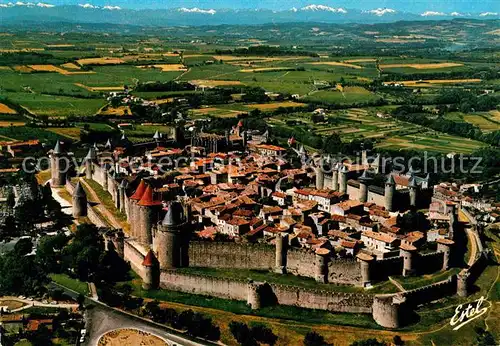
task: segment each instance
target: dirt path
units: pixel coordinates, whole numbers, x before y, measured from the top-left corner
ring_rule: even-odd
[[[188,69],[179,75],[174,79],[176,81],[183,77],[183,76],[191,71],[191,70],[189,67]]]
[[[105,217],[107,222],[109,223],[111,227],[118,229],[122,229],[123,228],[121,224],[115,217],[105,206],[96,193],[92,188],[84,179],[83,179],[78,180],[82,183],[85,188],[90,194],[91,195],[89,199],[96,203],[99,203],[95,206],[101,214]]]

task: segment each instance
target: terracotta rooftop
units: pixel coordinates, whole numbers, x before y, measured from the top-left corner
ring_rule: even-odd
[[[257,148],[260,149],[275,151],[283,151],[287,150],[285,148],[273,145],[265,144],[259,144],[261,145],[256,145]]]
[[[325,248],[317,248],[315,252],[316,252],[316,254],[324,256],[330,254],[330,250]]]
[[[400,249],[404,250],[405,251],[414,251],[418,249],[415,246],[403,243],[403,244],[400,245]]]
[[[353,200],[349,200],[339,203],[337,203],[337,206],[344,210],[349,210],[349,209],[363,205],[363,204],[357,201]]]
[[[39,319],[34,319],[29,321],[26,327],[27,330],[33,332],[33,331],[37,331],[41,325],[50,325],[54,322],[53,321],[52,319],[43,319],[37,320]],[[52,326],[48,326],[49,331],[51,327]]]
[[[365,261],[372,261],[374,259],[373,256],[363,253],[359,253],[357,256],[358,259]]]
[[[390,243],[396,240],[396,238],[391,236],[388,234],[370,231],[366,231],[361,234],[363,235],[370,238],[377,240],[382,241],[386,243]]]
[[[346,248],[350,248],[352,249],[356,247],[357,243],[358,242],[352,241],[347,241],[343,240],[341,243],[341,247],[342,246]]]
[[[456,243],[452,240],[445,238],[440,238],[442,239],[438,239],[437,242],[444,245],[452,245]]]

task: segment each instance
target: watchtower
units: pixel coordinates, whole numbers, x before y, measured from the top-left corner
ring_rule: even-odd
[[[156,241],[158,258],[161,270],[168,269],[174,269],[180,267],[188,266],[188,253],[189,239],[187,234],[185,234],[186,230],[187,222],[183,206],[177,201],[172,201],[168,206],[167,212],[160,226],[155,238]]]
[[[66,175],[69,168],[69,161],[62,149],[59,140],[57,140],[56,144],[53,150],[49,151],[51,170],[51,186],[56,187],[64,186],[66,183]]]
[[[390,212],[394,211],[393,204],[394,197],[395,191],[395,182],[394,178],[392,174],[390,174],[385,183],[385,191],[384,195],[385,201],[385,209]]]
[[[349,170],[348,169],[345,165],[341,165],[341,167],[339,170],[339,191],[342,193],[347,193],[347,175]]]
[[[84,216],[87,216],[87,197],[86,193],[81,184],[79,180],[72,195],[72,197],[73,217],[76,218]]]
[[[360,187],[359,192],[359,201],[362,203],[366,203],[368,199],[368,184],[371,180],[371,178],[368,173],[365,169],[362,174],[359,178]]]

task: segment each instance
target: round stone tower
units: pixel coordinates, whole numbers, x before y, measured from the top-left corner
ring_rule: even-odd
[[[139,207],[137,204],[141,199],[147,187],[146,183],[142,179],[134,193],[129,199],[129,214],[128,220],[130,224],[130,228],[132,237],[138,237],[138,229],[140,213],[139,212]]]
[[[118,188],[118,195],[119,205],[119,209],[122,213],[126,213],[126,205],[125,207],[126,199],[126,189],[128,185],[128,183],[126,179],[123,179],[120,184]]]
[[[334,191],[338,191],[339,186],[338,179],[338,175],[339,165],[338,163],[334,165],[332,169],[332,179],[331,184],[332,182],[331,189]]]
[[[177,201],[172,201],[168,206],[167,212],[156,234],[156,242],[158,258],[161,270],[168,269],[174,269],[183,266],[188,266],[188,243],[189,239],[187,234],[185,234],[187,224],[183,206]]]
[[[248,284],[247,293],[247,304],[252,308],[250,309],[255,310],[261,308],[262,304],[260,292],[260,289],[262,285],[262,283],[250,280]]]
[[[243,150],[246,150],[247,149],[248,137],[247,131],[244,131],[241,133],[242,139]]]
[[[393,205],[395,190],[395,186],[396,186],[394,178],[392,174],[391,173],[385,183],[385,191],[384,195],[385,203],[385,209],[390,212],[394,211]]]
[[[142,263],[143,269],[143,279],[142,288],[146,290],[157,289],[159,282],[159,268],[158,261],[152,250],[149,250],[144,259]]]
[[[315,175],[315,185],[316,189],[321,190],[324,188],[324,171],[320,160],[316,166],[314,167]]]
[[[371,267],[374,259],[373,256],[364,253],[360,253],[356,256],[360,264],[361,272],[361,279],[363,287],[370,285],[371,281]]]
[[[455,243],[452,240],[444,238],[442,239],[438,239],[437,242],[437,251],[443,253],[443,263],[442,270],[445,271],[449,269],[450,265],[451,249]]]
[[[91,147],[87,155],[84,160],[85,164],[86,178],[91,180],[92,178],[93,180],[93,164],[94,162],[97,158],[96,152],[94,147]]]
[[[373,309],[372,313],[373,317],[377,324],[378,324],[385,328],[398,328],[402,325],[401,320],[403,318],[404,312],[403,310],[405,301],[404,297],[400,295],[389,294],[387,295],[378,295],[374,297],[373,304]]]
[[[87,198],[86,193],[81,184],[79,180],[78,182],[73,193],[72,199],[73,217],[76,218],[80,217],[87,216]]]
[[[417,206],[417,202],[418,186],[414,177],[412,176],[409,181],[408,190],[409,188],[409,193],[410,205],[411,207],[415,207]]]
[[[323,248],[321,248],[316,250],[315,273],[315,278],[317,282],[325,283],[329,280],[327,280],[328,272],[328,260],[327,256],[330,254],[330,250]]]
[[[108,163],[104,163],[101,167],[101,171],[102,187],[104,191],[108,191],[108,173],[109,165]]]
[[[366,203],[368,199],[368,185],[371,180],[371,178],[369,175],[367,170],[364,170],[362,174],[359,178],[360,187],[359,192],[359,201],[362,203]]]
[[[275,272],[281,274],[285,274],[286,272],[287,259],[288,239],[288,234],[284,233],[279,233],[275,239]]]
[[[347,193],[347,179],[348,169],[345,165],[341,165],[340,169],[339,170],[339,179],[338,177],[339,185],[339,191],[342,193]]]
[[[471,274],[467,271],[461,271],[457,276],[457,295],[461,297],[466,297],[468,294],[468,279],[470,275]]]
[[[60,187],[66,185],[66,174],[69,167],[69,161],[63,152],[60,143],[58,139],[53,150],[49,151],[51,170],[51,186],[56,187]]]
[[[417,248],[412,245],[405,244],[401,244],[400,247],[400,256],[403,257],[403,276],[411,276],[415,274],[414,262],[414,258],[416,254]]]
[[[152,244],[153,238],[152,240],[153,234],[152,230],[154,225],[158,222],[159,215],[162,205],[161,200],[156,200],[153,195],[153,188],[148,185],[142,196],[140,201],[137,204],[139,211],[139,216],[138,220],[139,224],[137,226],[138,234],[137,236],[139,241],[145,244]]]
[[[453,240],[454,238],[455,232],[457,228],[458,222],[458,210],[456,206],[457,205],[454,205],[450,212],[449,231],[449,238]]]

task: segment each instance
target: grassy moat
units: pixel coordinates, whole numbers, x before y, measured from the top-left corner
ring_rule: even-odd
[[[292,274],[279,274],[268,271],[262,270],[234,269],[196,267],[180,268],[176,271],[183,274],[213,276],[211,277],[241,280],[251,280],[291,286],[336,292],[361,293],[365,292],[363,288],[354,286],[329,284],[320,283],[311,278],[296,276]]]
[[[165,302],[172,302],[190,306],[221,310],[240,315],[251,315],[278,319],[282,320],[299,321],[303,323],[336,325],[353,326],[362,328],[379,329],[383,329],[375,323],[370,314],[342,313],[334,313],[322,310],[317,310],[301,308],[292,306],[286,306],[280,305],[265,307],[258,310],[253,310],[243,301],[232,300],[167,290],[162,289],[158,290],[151,290],[147,291],[142,289],[142,280],[134,274],[134,278],[130,281],[117,284],[118,289],[124,285],[129,285],[133,287],[132,295],[139,297],[153,299]]]

